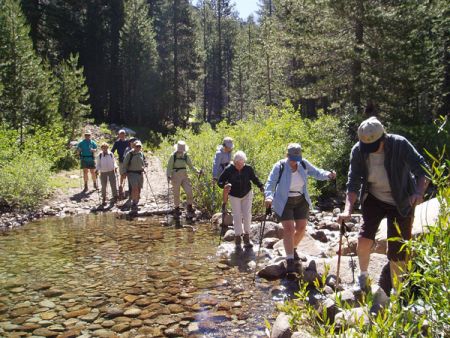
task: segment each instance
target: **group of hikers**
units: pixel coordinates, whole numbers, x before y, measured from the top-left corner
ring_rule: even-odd
[[[401,281],[401,272],[405,271],[407,258],[402,241],[410,239],[415,206],[421,203],[428,184],[426,176],[427,165],[424,159],[407,139],[399,135],[386,133],[384,126],[375,116],[361,122],[358,131],[358,140],[352,148],[348,175],[345,207],[336,220],[341,223],[349,220],[359,195],[363,221],[359,234],[357,249],[360,269],[358,284],[363,291],[369,288],[368,269],[371,251],[380,222],[386,216],[388,223],[388,256],[393,284]],[[233,140],[226,136],[215,152],[212,171],[213,185],[223,189],[223,213],[228,199],[231,205],[236,249],[241,249],[242,241],[245,248],[251,248],[250,233],[253,194],[252,183],[264,194],[266,208],[273,211],[283,227],[283,242],[286,255],[286,268],[288,273],[298,272],[300,257],[296,249],[305,234],[309,213],[312,206],[307,187],[309,176],[319,180],[335,180],[337,175],[334,171],[317,168],[304,157],[301,145],[297,143],[288,143],[285,157],[274,164],[265,184],[257,177],[253,168],[247,164],[247,156],[242,150],[233,153]],[[95,144],[90,138],[90,132],[85,132],[85,139],[78,145],[86,190],[89,169],[96,187],[96,171],[100,172],[103,202],[106,197],[106,183],[110,181],[114,201],[118,197],[116,188],[114,150],[118,152],[120,176],[119,197],[123,195],[123,184],[127,177],[130,186],[133,208],[137,208],[146,164],[141,142],[137,140],[125,140],[125,133],[122,129],[110,152],[106,143],[101,146],[102,152],[98,155],[96,165],[94,160]],[[166,175],[172,186],[174,201],[174,215],[180,216],[180,187],[186,192],[187,218],[194,212],[192,186],[187,172],[188,168],[200,176],[204,172],[194,167],[188,153],[188,145],[183,141],[178,141],[174,146],[174,151],[168,161]]]

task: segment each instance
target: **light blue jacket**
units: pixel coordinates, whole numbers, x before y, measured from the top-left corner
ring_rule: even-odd
[[[273,167],[265,186],[265,197],[270,199],[272,199],[272,207],[277,215],[281,216],[287,202],[288,198],[291,181],[291,175],[292,171],[286,158],[277,162]],[[307,177],[311,176],[318,180],[328,180],[328,176],[331,172],[314,167],[310,162],[305,159],[302,159],[306,167],[306,171],[300,162],[298,162],[298,171],[302,177],[305,183],[302,192],[311,209],[312,204],[307,189]],[[283,173],[277,186],[277,184],[282,163],[285,163]]]
[[[219,145],[217,149],[214,159],[213,166],[213,173],[212,171],[213,178],[218,179],[224,170],[227,165],[231,162],[231,152],[225,152],[224,149],[223,145]]]

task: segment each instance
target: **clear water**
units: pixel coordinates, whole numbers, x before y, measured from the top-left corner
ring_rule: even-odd
[[[49,219],[31,223],[20,229],[2,233],[0,237],[0,329],[0,335],[11,336],[18,331],[30,336],[37,327],[62,332],[74,328],[80,330],[80,335],[91,336],[100,329],[109,332],[125,330],[119,334],[125,337],[169,335],[175,336],[222,337],[265,337],[265,319],[272,323],[276,314],[275,303],[284,297],[284,286],[276,282],[267,282],[257,279],[253,284],[253,271],[243,262],[254,258],[253,253],[246,257],[234,256],[231,265],[217,255],[218,235],[208,224],[196,225],[192,228],[176,229],[172,227],[162,227],[157,219],[148,218],[129,220],[118,219],[114,214],[103,214],[61,219]],[[117,307],[123,310],[138,308],[141,312],[137,315],[109,318],[108,309]],[[84,313],[71,319],[67,314],[79,309]],[[109,326],[125,323],[123,329]],[[94,314],[94,319],[83,317],[87,314]],[[54,306],[47,307],[46,300],[50,300]]]

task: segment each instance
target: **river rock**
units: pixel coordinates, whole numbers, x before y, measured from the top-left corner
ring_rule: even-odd
[[[106,310],[106,314],[108,318],[113,318],[118,317],[124,314],[124,310],[120,308],[116,307],[111,307]]]
[[[223,240],[226,241],[233,241],[235,236],[234,230],[230,229],[229,231],[228,229],[223,237]]]
[[[114,338],[118,337],[117,334],[111,331],[103,329],[100,329],[93,332],[96,337],[105,338]]]
[[[138,308],[128,308],[124,313],[125,316],[130,317],[138,317],[142,312],[142,310]]]
[[[65,313],[64,315],[63,313],[63,317],[67,319],[79,317],[83,316],[89,313],[90,311],[90,309],[89,308],[85,308],[83,309],[77,310]]]
[[[54,331],[52,331],[46,328],[39,328],[35,330],[34,329],[33,334],[37,336],[50,337],[54,337],[58,336],[59,333]]]
[[[77,329],[72,329],[70,330],[65,332],[57,336],[57,338],[76,338],[80,336],[81,332],[81,330]]]
[[[360,307],[351,309],[343,311],[335,315],[335,322],[337,326],[344,327],[350,327],[355,325],[359,325],[359,323],[363,323],[363,327],[370,324],[370,320],[367,309]]]
[[[289,316],[282,312],[277,316],[277,317],[272,327],[272,329],[270,337],[273,338],[289,338],[292,336],[292,332],[290,328],[289,322],[290,318]]]
[[[283,229],[282,225],[274,222],[268,221],[265,222],[263,238],[275,238],[282,239],[283,237]],[[255,223],[251,225],[250,232],[250,237],[255,243],[259,243],[261,227],[261,223]]]
[[[115,325],[111,328],[114,332],[122,333],[130,329],[130,324],[128,323],[120,323]]]
[[[44,296],[49,298],[53,297],[57,297],[63,295],[64,293],[64,291],[56,289],[49,289],[43,292]]]
[[[44,300],[39,303],[39,306],[52,309],[55,308],[56,304],[49,300]]]
[[[271,264],[266,266],[257,273],[258,277],[264,278],[268,280],[275,280],[280,278],[286,274],[286,269],[285,265],[281,262],[277,264]]]
[[[279,238],[273,237],[267,237],[269,238],[264,238],[262,242],[262,245],[264,248],[273,249],[273,247],[279,240]],[[258,242],[256,243],[259,243],[259,239]]]
[[[40,317],[44,320],[50,320],[57,316],[57,314],[58,313],[50,311],[52,312],[44,312],[40,314]]]

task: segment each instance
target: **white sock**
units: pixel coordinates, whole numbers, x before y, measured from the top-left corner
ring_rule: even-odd
[[[286,257],[286,259],[294,259],[294,254],[287,254]]]
[[[367,271],[360,271],[360,276],[368,276],[369,275]]]

